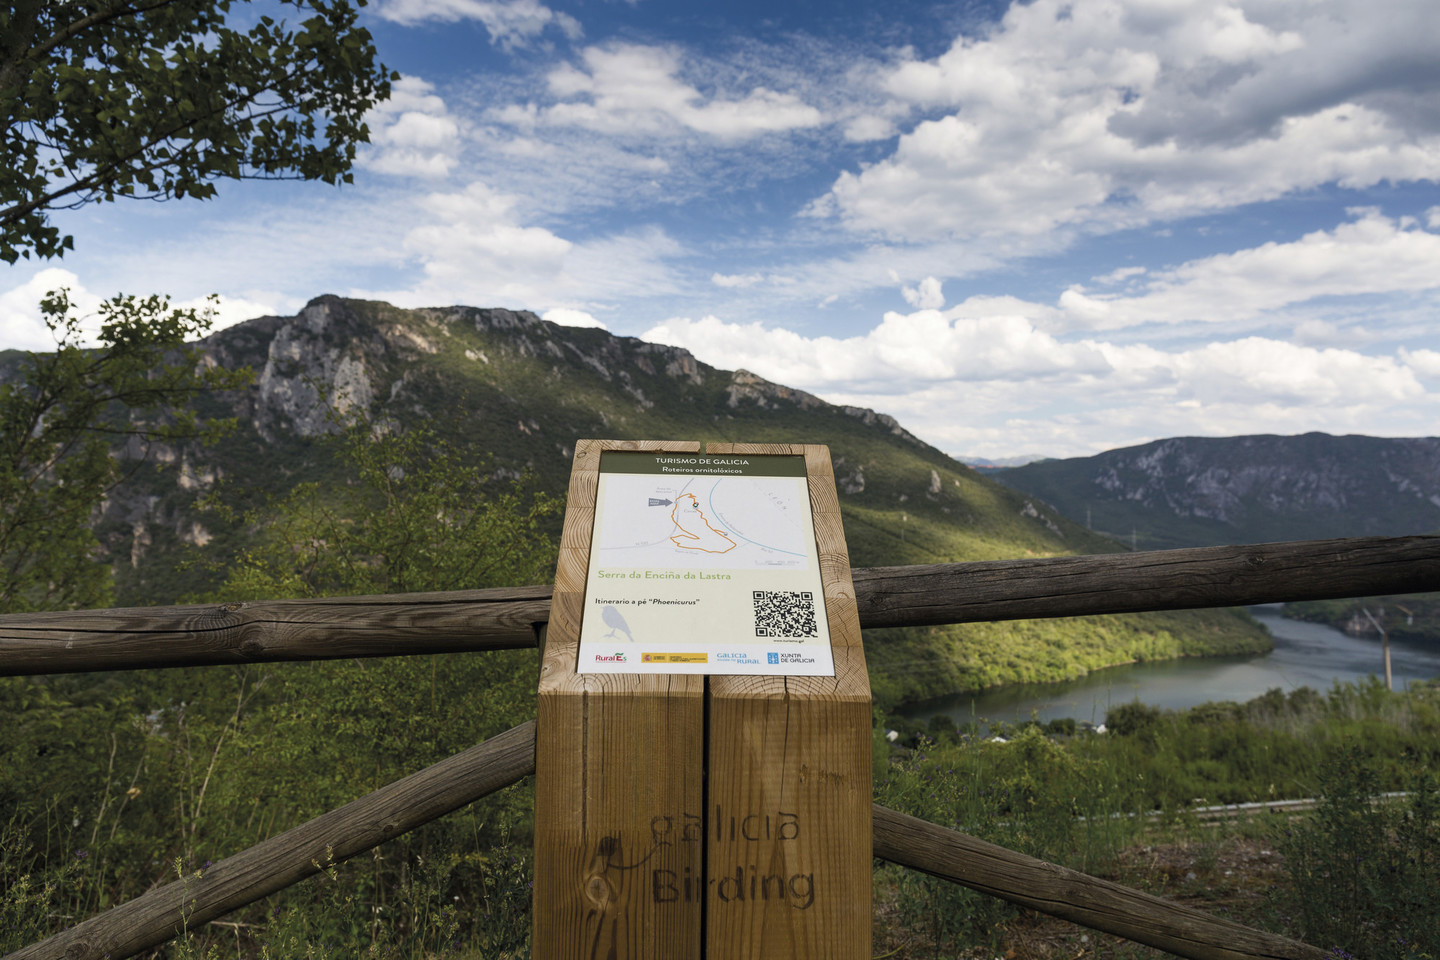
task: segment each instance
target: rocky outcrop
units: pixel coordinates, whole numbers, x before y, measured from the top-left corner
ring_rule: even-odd
[[[1173,438],[1084,458],[1043,461],[991,474],[1004,483],[1042,498],[1073,520],[1085,522],[1089,515],[1099,520],[1098,528],[1121,534],[1150,530],[1151,545],[1175,546],[1370,535],[1402,535],[1440,530],[1440,438],[1381,438],[1313,433],[1297,436],[1253,436],[1229,438]]]

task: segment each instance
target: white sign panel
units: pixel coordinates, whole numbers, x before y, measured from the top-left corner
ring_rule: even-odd
[[[580,673],[664,673],[832,676],[834,672],[803,456],[699,454],[609,451],[601,455],[578,664]]]

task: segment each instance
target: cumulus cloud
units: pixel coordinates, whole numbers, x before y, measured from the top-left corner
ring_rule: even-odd
[[[943,307],[945,300],[942,290],[942,283],[933,276],[928,276],[915,288],[907,286],[902,286],[902,296],[911,306],[921,309],[938,309]]]
[[[1061,296],[1058,305],[1072,324],[1097,329],[1110,329],[1146,323],[1249,320],[1275,310],[1319,298],[1440,289],[1440,236],[1365,209],[1354,212],[1357,218],[1330,231],[1314,231],[1290,243],[1274,243],[1196,260],[1169,270],[1153,271],[1144,275],[1144,284],[1131,293],[1092,293],[1075,286]]]
[[[483,182],[473,182],[460,191],[430,193],[416,201],[427,220],[406,233],[401,247],[420,264],[424,275],[419,282],[400,290],[358,290],[354,293],[412,307],[441,301],[532,308],[560,302],[593,302],[671,292],[676,289],[665,261],[682,252],[681,247],[660,228],[643,227],[575,242],[527,219],[520,197],[495,190]]]
[[[862,337],[806,337],[789,330],[752,323],[735,325],[709,315],[698,320],[674,317],[642,333],[643,339],[683,346],[711,362],[749,369],[782,383],[809,388],[825,385],[845,389],[859,384],[879,393],[911,390],[918,381],[935,381],[1043,378],[1104,370],[1104,357],[1090,344],[1064,345],[1020,316],[955,317],[931,309],[909,314],[887,313],[881,323]]]
[[[1440,351],[1428,349],[1400,349],[1399,354],[1401,359],[1417,376],[1428,379],[1440,379]]]
[[[72,314],[80,318],[81,345],[97,346],[100,329],[99,308],[105,299],[89,290],[75,273],[61,268],[48,267],[37,271],[23,282],[0,295],[0,349],[16,349],[45,352],[55,349],[56,338],[46,325],[39,303],[50,292],[66,288],[72,307]],[[279,313],[280,300],[263,301],[238,297],[220,297],[217,302],[204,297],[171,302],[171,309],[192,309],[200,313],[211,312],[213,331],[264,315]]]
[[[795,95],[755,85],[739,97],[721,93],[709,96],[682,77],[685,65],[680,53],[674,48],[620,43],[585,48],[581,54],[581,65],[565,64],[548,74],[548,91],[556,101],[546,106],[514,104],[495,111],[496,120],[522,129],[539,125],[582,128],[606,134],[630,137],[692,131],[724,140],[741,140],[765,134],[817,126],[824,120],[821,112]]]
[[[385,174],[437,178],[448,174],[456,162],[460,144],[460,128],[455,118],[451,116],[443,99],[435,94],[433,85],[418,77],[402,76],[392,87],[392,97],[368,112],[366,121],[370,128],[370,147],[362,157],[362,163],[368,168]]]
[[[1430,105],[1440,88],[1440,23],[1429,0],[1394,0],[1381,18],[1361,0],[1338,0],[1324,4],[1280,4],[1251,0],[1039,0],[1011,5],[1001,21],[980,37],[961,37],[938,58],[899,62],[882,81],[890,95],[926,117],[901,137],[890,157],[840,176],[810,212],[837,216],[854,228],[908,239],[1035,235],[1069,227],[1108,229],[1261,201],[1333,181],[1348,187],[1440,177],[1440,126]]]
[[[480,21],[489,33],[491,42],[507,48],[526,46],[551,27],[556,28],[572,41],[580,39],[584,35],[580,23],[571,15],[553,10],[536,0],[386,0],[377,11],[382,18],[407,26],[428,21],[453,22],[467,19]]]
[[[565,326],[595,328],[606,329],[606,325],[587,312],[571,308],[557,307],[542,313],[541,319]]]
[[[890,313],[866,335],[846,338],[811,337],[756,323],[729,323],[715,317],[670,319],[643,334],[644,338],[686,347],[707,362],[726,368],[744,367],[770,379],[811,390],[832,401],[878,408],[899,417],[911,429],[949,451],[997,454],[1036,448],[1052,455],[1082,455],[1110,447],[1167,436],[1342,429],[1384,410],[1392,412],[1396,430],[1423,433],[1440,395],[1430,394],[1419,380],[1440,375],[1440,354],[1425,349],[1373,356],[1349,349],[1309,347],[1271,338],[1248,336],[1182,348],[1085,340],[1066,342],[1039,329],[1024,316],[980,309],[986,302],[973,300],[947,311],[921,310],[908,314]],[[990,308],[1013,306],[997,299]]]

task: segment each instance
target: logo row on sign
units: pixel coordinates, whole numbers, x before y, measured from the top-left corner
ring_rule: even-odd
[[[645,652],[640,654],[640,661],[644,663],[708,663],[710,654],[706,653],[661,653]],[[813,663],[815,659],[794,653],[766,652],[765,664],[778,665],[782,663]],[[717,662],[758,665],[761,661],[747,653],[721,652],[714,655]],[[624,651],[611,654],[594,654],[594,661],[598,663],[620,663],[629,662],[630,658]]]

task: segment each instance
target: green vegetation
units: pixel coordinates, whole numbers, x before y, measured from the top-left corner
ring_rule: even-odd
[[[80,321],[63,290],[47,295],[41,308],[58,344],[54,353],[20,355],[11,378],[0,378],[0,613],[108,605],[113,597],[109,565],[102,556],[92,523],[95,511],[154,446],[190,440],[212,441],[235,426],[233,418],[201,418],[190,409],[191,400],[209,391],[240,386],[249,379],[248,371],[229,372],[201,364],[198,349],[184,345],[210,328],[211,315],[190,310],[171,310],[163,298],[116,297],[100,306],[99,348],[81,348]],[[124,458],[112,455],[118,445]]]
[[[1304,687],[1287,696],[1277,689],[1247,704],[1215,703],[1176,713],[1132,703],[1115,709],[1106,718],[1111,733],[1068,736],[1035,723],[999,731],[1010,738],[1004,744],[980,735],[978,723],[959,731],[944,718],[927,731],[909,727],[901,741],[877,761],[876,802],[1053,862],[1135,884],[1122,868],[1134,849],[1179,842],[1214,850],[1218,830],[1239,829],[1284,853],[1284,875],[1243,921],[1355,956],[1397,958],[1440,957],[1440,787],[1433,771],[1440,767],[1440,701],[1432,687],[1394,695],[1373,679],[1357,685],[1338,685],[1325,696]],[[906,958],[968,956],[968,947],[984,945],[992,957],[1021,914],[1000,901],[888,866],[877,873],[877,895],[882,908],[878,942],[903,944]],[[1313,817],[1269,813],[1228,828],[1198,818],[1195,809],[1207,805],[1322,796]],[[1194,904],[1209,910],[1204,883],[1192,870],[1176,892],[1199,898]],[[1401,789],[1411,793],[1402,803],[1374,804],[1367,798]],[[1235,902],[1216,890],[1223,905]]]
[[[866,630],[864,635],[872,688],[877,705],[890,711],[903,702],[916,702],[950,693],[1000,684],[1075,679],[1092,670],[1123,663],[1184,657],[1264,653],[1270,649],[1270,637],[1243,610],[1202,610],[1173,614],[1152,613],[898,629]]]
[[[172,878],[184,878],[223,858],[533,717],[538,662],[533,651],[431,657],[9,679],[0,682],[0,726],[9,732],[0,753],[0,876],[8,892],[0,909],[0,951],[18,947]],[[224,596],[318,595],[490,586],[529,581],[555,565],[554,544],[536,528],[556,505],[511,483],[494,495],[453,449],[423,430],[398,436],[361,421],[325,442],[356,480],[328,497],[307,486],[280,500],[256,532],[255,545],[225,563]],[[528,786],[511,789],[387,844],[372,857],[330,867],[316,881],[293,888],[237,918],[244,926],[193,931],[176,956],[208,956],[222,943],[271,956],[432,955],[459,939],[490,957],[524,951],[526,924],[487,922],[486,916],[529,915],[524,881],[533,801]]]
[[[391,75],[377,63],[369,31],[355,26],[359,11],[346,0],[283,0],[297,14],[311,14],[296,28],[271,16],[230,15],[231,1],[71,4],[18,0],[0,8],[0,214],[0,260],[60,256],[73,242],[50,223],[48,211],[127,196],[154,199],[214,196],[216,179],[318,179],[328,183],[349,182],[357,143],[369,140],[363,114],[389,96]]]

